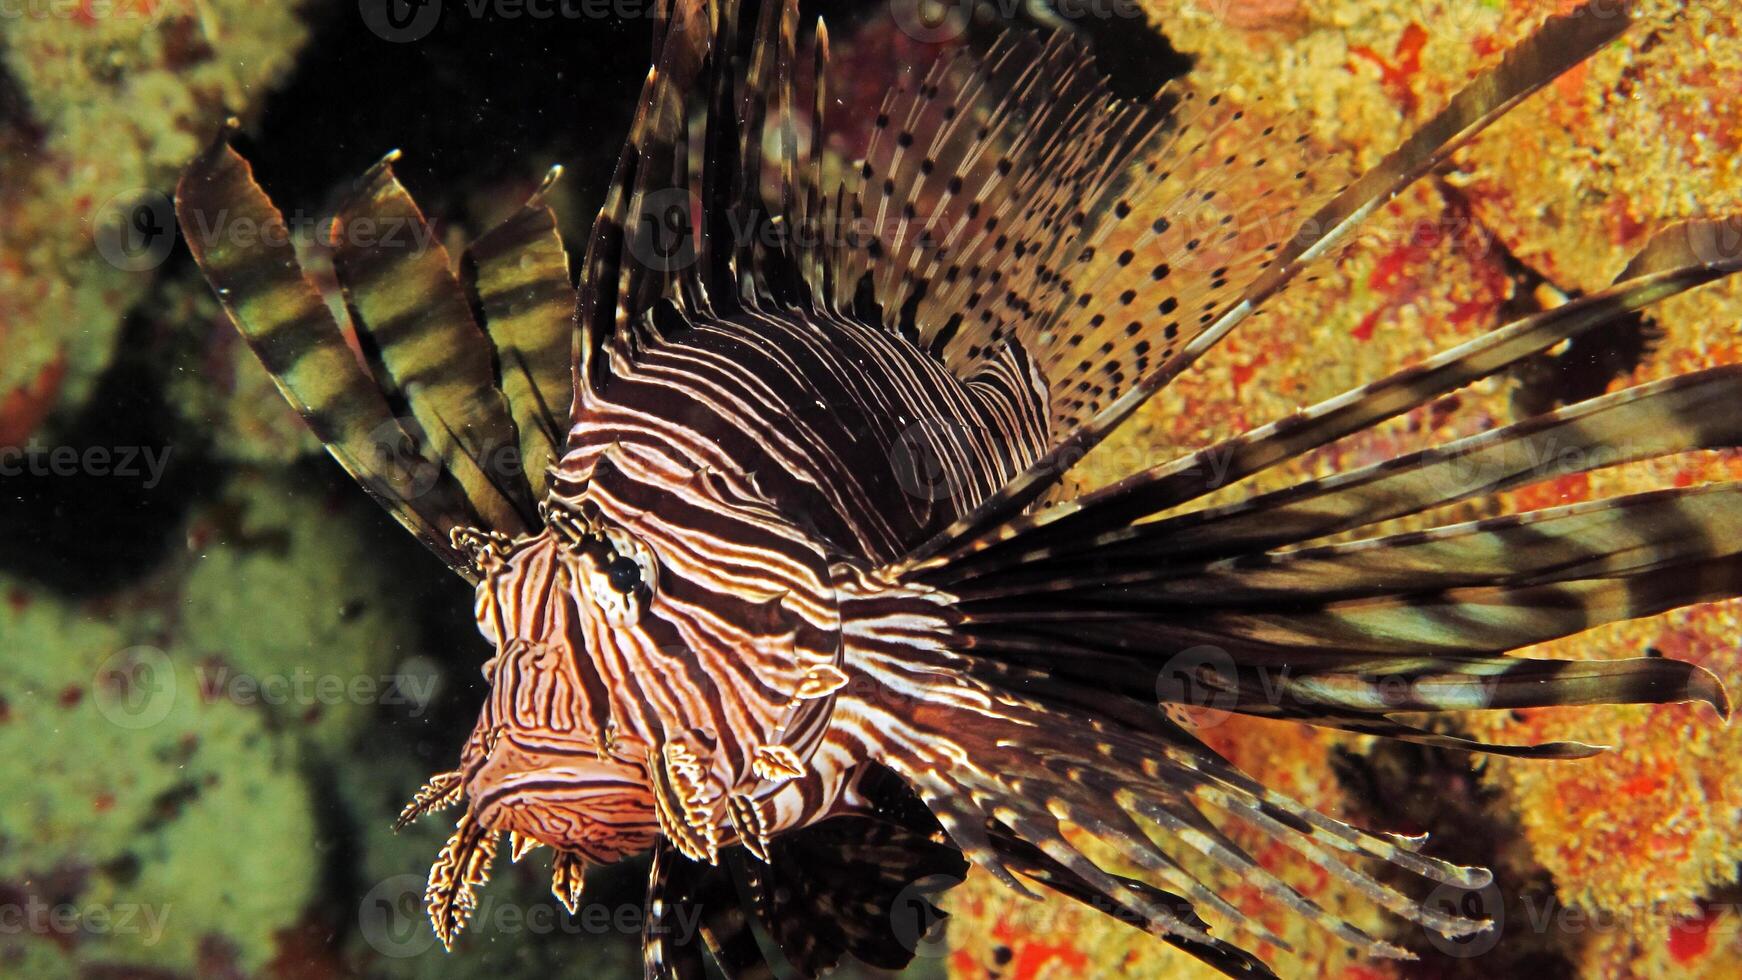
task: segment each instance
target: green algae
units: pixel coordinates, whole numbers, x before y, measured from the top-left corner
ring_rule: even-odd
[[[30,897],[20,903],[35,918],[0,936],[3,958],[26,957],[32,964],[52,963],[44,949],[55,950],[64,973],[106,962],[187,971],[215,948],[246,970],[258,969],[273,954],[273,934],[295,923],[314,888],[316,873],[308,858],[315,827],[293,740],[269,731],[260,712],[202,695],[183,648],[142,645],[127,624],[111,623],[76,605],[13,583],[0,613],[0,632],[17,655],[0,660],[0,695],[6,699],[7,723],[0,726],[0,757],[30,761],[0,768],[0,881]]]

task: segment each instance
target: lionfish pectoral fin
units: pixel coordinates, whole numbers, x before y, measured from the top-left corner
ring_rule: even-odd
[[[1656,491],[1344,544],[1266,552],[1256,559],[1184,561],[1160,574],[1173,538],[1161,536],[1159,551],[1121,545],[1080,554],[1058,552],[957,584],[969,633],[983,655],[1121,689],[1131,697],[1154,698],[1153,669],[1191,668],[1179,693],[1228,710],[1288,717],[1568,705],[1700,701],[1727,715],[1729,704],[1721,683],[1705,669],[1663,658],[1594,662],[1527,659],[1506,652],[1621,620],[1742,594],[1742,545],[1726,531],[1742,521],[1742,481]],[[1082,560],[1097,561],[1097,580],[1078,577]],[[1087,605],[1099,610],[1091,621],[1072,614]],[[1231,527],[1229,547],[1245,549]],[[1296,493],[1305,515],[1313,501]],[[1143,528],[1168,532],[1166,520]],[[1673,417],[1657,423],[1673,433]],[[1287,528],[1286,512],[1273,522]]]
[[[1207,944],[1170,931],[1164,923],[1145,917],[1133,915],[1120,908],[1124,921],[1176,947],[1227,976],[1274,980],[1277,976],[1261,959],[1230,943],[1214,938]],[[998,845],[1013,869],[1065,896],[1096,909],[1105,909],[1107,902],[1093,885],[1031,844],[1012,834],[999,837]],[[1122,887],[1144,896],[1150,903],[1166,909],[1179,920],[1200,929],[1208,927],[1188,901],[1142,881],[1122,876],[1114,876]],[[1265,940],[1285,951],[1292,948],[1278,936]]]
[[[1417,854],[1409,843],[1352,828],[1257,784],[1159,716],[1152,707],[1109,694],[1102,688],[1024,674],[987,659],[957,653],[953,677],[890,662],[877,665],[878,674],[903,669],[905,682],[1004,692],[992,702],[939,692],[935,704],[973,703],[974,710],[937,708],[923,727],[885,734],[881,760],[917,790],[955,843],[979,864],[1023,875],[1078,899],[1110,904],[1119,914],[1233,976],[1265,975],[1262,964],[1210,935],[1192,905],[1211,910],[1261,941],[1276,941],[1272,932],[1218,896],[1220,891],[1161,847],[1184,847],[1332,934],[1373,956],[1408,957],[1409,953],[1362,930],[1286,883],[1232,840],[1218,824],[1239,821],[1285,844],[1304,859],[1393,913],[1444,935],[1467,935],[1487,925],[1426,906],[1349,861],[1358,854],[1381,858],[1432,882],[1477,888],[1488,874]],[[1134,887],[1079,849],[1076,834],[1087,834],[1167,889]],[[973,759],[973,765],[940,766],[945,746],[949,755]]]
[[[435,932],[445,949],[451,951],[455,940],[476,909],[476,891],[487,883],[501,834],[500,830],[483,826],[469,810],[461,819],[431,868],[424,898],[426,909]]]
[[[460,802],[464,795],[463,774],[458,770],[436,774],[425,783],[399,813],[393,825],[394,832],[401,830],[423,815],[448,808]]]
[[[1542,759],[1575,759],[1588,758],[1611,750],[1613,746],[1599,745],[1573,740],[1521,744],[1491,743],[1448,732],[1433,731],[1386,717],[1323,714],[1296,719],[1310,725],[1357,734],[1371,735],[1425,746],[1517,758]]]
[[[176,212],[192,254],[224,308],[279,389],[337,461],[377,501],[457,573],[474,579],[475,572],[450,543],[449,532],[456,527],[485,523],[442,464],[408,432],[348,344],[316,286],[297,261],[293,237],[281,213],[255,180],[250,165],[228,145],[225,133],[188,166],[177,186]],[[259,231],[249,236],[231,233],[243,224]]]
[[[1637,275],[1604,290],[1519,320],[1383,379],[1222,442],[961,544],[905,571],[950,587],[960,581],[1049,562],[1063,564],[1093,548],[1107,554],[1209,560],[1257,553],[1464,499],[1617,462],[1694,450],[1727,448],[1742,444],[1742,424],[1726,409],[1742,384],[1731,365],[1630,388],[1407,457],[1254,497],[1239,504],[1167,516],[1140,529],[1131,526],[1429,402],[1626,313],[1741,270],[1742,257],[1712,263],[1691,244],[1688,228],[1680,226],[1653,237],[1636,266]]]
[[[702,864],[686,859],[668,842],[662,842],[655,848],[645,903],[646,915],[642,936],[644,975],[650,980],[701,980],[709,975],[703,956],[704,947],[723,975],[731,980],[773,980],[776,974],[751,925],[752,904],[743,899],[728,867]]]
[[[1093,685],[1128,698],[1282,718],[1457,747],[1529,755],[1580,755],[1589,749],[1577,745],[1493,746],[1411,730],[1388,718],[1394,713],[1636,703],[1704,702],[1726,716],[1730,705],[1720,679],[1701,666],[1659,657],[1590,662],[1512,656],[1507,651],[1687,605],[1742,595],[1742,544],[1727,531],[1742,522],[1742,481],[1651,492],[1346,543],[1249,554],[1240,527],[1269,544],[1269,530],[1289,528],[1291,512],[1311,523],[1341,513],[1306,492],[1284,495],[1267,527],[1229,515],[1228,542],[1202,535],[1203,546],[1226,545],[1234,554],[1175,558],[1170,549],[1193,538],[1192,514],[1140,526],[1145,534],[1077,552],[1057,547],[957,582],[964,634],[978,656],[1055,681]],[[1675,416],[1652,422],[1674,438]],[[1407,466],[1386,471],[1407,478]]]
[[[783,959],[797,976],[824,976],[849,955],[878,970],[900,970],[914,960],[918,942],[946,916],[933,902],[938,893],[964,880],[968,866],[958,851],[944,839],[936,820],[900,781],[881,767],[868,766],[856,781],[867,808],[782,833],[769,840],[767,862],[733,861],[736,852],[729,852],[718,869],[692,865],[709,882],[732,870],[750,897],[742,912],[753,913],[779,952],[768,957],[769,965]],[[742,914],[714,915],[711,905],[704,921],[711,950],[729,976],[767,977],[767,968],[756,961],[751,944],[733,936],[750,932]]]

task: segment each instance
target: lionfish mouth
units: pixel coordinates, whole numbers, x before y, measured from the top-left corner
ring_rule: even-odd
[[[431,868],[425,894],[425,907],[438,937],[448,949],[476,908],[476,891],[487,883],[502,837],[507,836],[514,862],[542,845],[553,848],[552,892],[574,914],[586,866],[606,864],[649,849],[658,834],[645,774],[601,758],[593,741],[540,733],[534,736],[497,729],[477,744],[460,770],[435,777],[407,806],[396,825],[403,826],[416,816],[466,800],[465,810]]]

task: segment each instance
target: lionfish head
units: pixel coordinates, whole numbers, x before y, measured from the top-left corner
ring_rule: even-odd
[[[407,818],[463,798],[469,808],[431,875],[431,906],[439,934],[448,935],[439,910],[483,881],[484,866],[469,874],[467,863],[493,855],[496,837],[509,832],[517,849],[544,843],[575,865],[612,861],[645,850],[663,833],[692,858],[712,860],[721,846],[774,831],[774,798],[783,784],[809,774],[804,762],[824,728],[828,697],[839,687],[840,634],[828,563],[819,547],[747,485],[625,449],[598,457],[577,493],[554,492],[541,506],[542,528],[518,537],[467,528],[452,536],[478,573],[474,610],[480,631],[495,649],[483,669],[491,690],[455,771],[436,778],[407,810]]]
[[[474,598],[478,628],[495,651],[482,668],[491,692],[463,749],[458,772],[471,819],[495,832],[506,832],[602,863],[640,852],[652,842],[656,829],[646,778],[639,765],[637,739],[622,735],[609,714],[608,697],[588,657],[590,628],[629,628],[645,610],[653,558],[623,533],[582,532],[575,523],[558,519],[538,532],[511,539],[499,533],[462,530],[454,535],[481,573]]]
[[[426,812],[462,802],[467,808],[431,870],[425,902],[438,935],[447,945],[464,926],[503,834],[509,835],[515,859],[539,844],[554,848],[552,892],[573,911],[586,867],[641,853],[653,844],[659,832],[639,739],[623,732],[611,718],[608,695],[589,657],[590,632],[631,628],[646,610],[655,568],[651,554],[620,529],[582,523],[549,510],[545,528],[516,538],[468,528],[454,531],[453,542],[469,556],[479,575],[474,598],[478,628],[495,651],[482,667],[490,692],[455,770],[436,776],[401,813],[401,825]]]

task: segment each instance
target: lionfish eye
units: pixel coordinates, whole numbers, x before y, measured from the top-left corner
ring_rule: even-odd
[[[563,506],[547,505],[540,508],[547,525],[579,560],[574,567],[580,584],[606,622],[616,626],[630,626],[637,622],[647,609],[658,579],[657,558],[648,546],[627,529],[611,524],[596,513]]]
[[[641,569],[635,561],[626,557],[618,557],[609,563],[607,570],[607,578],[611,588],[620,593],[628,594],[634,591],[641,581]]]

